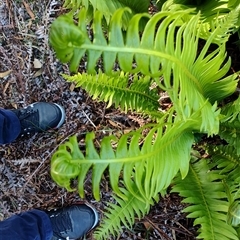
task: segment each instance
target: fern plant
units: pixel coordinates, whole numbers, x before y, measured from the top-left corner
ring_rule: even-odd
[[[147,13],[135,14],[128,8],[121,8],[115,11],[109,22],[107,30],[102,28],[103,18],[101,11],[95,11],[92,25],[87,26],[87,11],[84,7],[79,11],[76,25],[72,13],[61,16],[52,24],[50,32],[50,42],[56,52],[58,58],[63,62],[69,62],[71,71],[76,72],[83,55],[87,58],[87,74],[79,73],[73,76],[64,76],[68,81],[72,81],[86,90],[94,98],[108,102],[109,106],[113,104],[124,111],[131,110],[146,114],[155,118],[156,122],[142,127],[138,130],[122,135],[119,140],[113,136],[107,136],[102,139],[99,151],[94,145],[94,133],[87,133],[85,141],[86,151],[80,151],[76,136],[71,137],[66,143],[62,144],[52,157],[51,164],[51,177],[60,185],[70,191],[78,191],[81,197],[84,197],[84,181],[88,172],[92,171],[92,184],[93,194],[96,199],[100,201],[100,184],[103,174],[108,172],[111,186],[115,194],[114,198],[117,204],[110,204],[102,224],[95,232],[95,239],[107,239],[110,234],[116,235],[121,229],[122,224],[129,228],[133,224],[135,215],[140,218],[147,214],[151,206],[159,199],[159,195],[165,191],[177,175],[178,182],[191,180],[195,175],[194,171],[201,176],[195,179],[196,185],[201,177],[207,176],[208,171],[197,171],[198,164],[190,163],[192,147],[194,143],[194,132],[203,133],[209,135],[219,134],[219,129],[231,116],[230,106],[223,110],[217,104],[235,91],[237,83],[237,74],[226,76],[231,65],[231,60],[227,57],[225,46],[229,33],[238,19],[239,9],[235,10],[221,19],[221,28],[217,25],[205,30],[208,37],[202,50],[198,53],[198,45],[200,34],[203,30],[200,14],[193,15],[191,10],[183,10],[176,12],[162,11],[152,16]],[[214,233],[223,227],[227,230],[225,236],[235,240],[238,233],[230,226],[223,223],[224,217],[228,211],[228,203],[221,198],[228,198],[221,183],[212,188],[217,193],[211,197],[203,193],[200,200],[207,202],[202,208],[199,204],[198,194],[189,198],[190,190],[185,195],[183,186],[177,183],[175,190],[180,192],[187,199],[191,199],[190,203],[195,203],[196,207],[186,210],[192,212],[192,216],[197,218],[197,223],[202,224],[203,232],[198,236],[208,239],[213,239]],[[173,104],[171,108],[165,112],[159,112],[157,91],[149,88],[153,82],[157,84],[159,88],[167,92]],[[206,180],[201,182],[204,189],[208,183],[222,180],[222,174],[213,171]],[[125,30],[122,24],[122,18],[125,12],[133,14]],[[139,35],[139,22],[144,18],[149,21]],[[103,62],[103,72],[95,68],[100,57]],[[77,179],[77,189],[73,189],[71,185],[72,179]],[[199,165],[203,164],[204,169],[213,169],[203,160]],[[205,210],[209,213],[204,221],[200,219]],[[93,31],[93,38],[87,34],[89,26]],[[121,71],[114,71],[114,66],[117,62]],[[214,42],[216,46],[215,51],[210,51],[210,47]],[[219,211],[214,207],[214,203],[221,204]],[[112,145],[112,141],[118,142],[116,149]],[[205,225],[206,220],[211,220],[212,225]],[[207,208],[208,201],[212,201],[212,207]],[[133,75],[133,80],[128,79],[129,74]]]
[[[223,18],[233,10],[239,7],[239,1],[235,0],[220,0],[210,1],[200,0],[196,1],[188,0],[163,0],[159,1],[158,6],[158,7],[164,11],[168,10],[172,11],[176,11],[191,8],[195,9],[193,13],[194,14],[195,14],[200,11],[202,21],[206,24],[202,25],[206,28],[211,29],[213,25],[216,25]],[[238,20],[232,28],[231,31],[233,32],[237,32],[237,30],[240,37],[240,19],[238,19]],[[204,37],[204,32],[206,31],[203,31],[203,36],[200,36],[207,40],[207,36]]]
[[[65,0],[64,5],[67,9],[70,9],[73,13],[76,12],[82,7],[86,8],[88,13],[88,21],[92,19],[94,14],[96,10],[102,13],[107,23],[109,23],[110,19],[115,11],[120,8],[128,7],[132,10],[134,14],[139,13],[148,12],[148,8],[150,4],[150,0],[113,0],[109,1],[103,0]],[[125,12],[122,19],[124,27],[125,26],[126,27],[128,23],[131,16],[128,12]]]
[[[173,182],[173,192],[178,192],[184,199],[183,201],[191,205],[183,210],[189,214],[187,217],[196,218],[194,224],[200,224],[199,233],[198,237],[202,239],[239,239],[240,227],[240,178],[239,174],[240,170],[240,145],[236,143],[238,142],[238,137],[233,135],[233,132],[238,133],[240,129],[240,110],[240,96],[237,100],[228,104],[221,109],[222,118],[219,129],[224,130],[219,132],[220,137],[228,143],[224,145],[216,145],[214,146],[209,144],[204,147],[207,151],[210,157],[206,159],[200,159],[198,158],[192,159],[187,177],[183,179],[179,176],[176,177]],[[236,124],[231,125],[231,129],[226,129],[233,121]]]
[[[172,192],[178,192],[185,199],[182,201],[191,205],[184,209],[184,211],[189,213],[188,218],[195,218],[194,224],[199,224],[202,226],[199,230],[200,233],[197,238],[204,239],[240,239],[235,229],[231,225],[227,224],[226,219],[227,214],[229,206],[229,202],[225,199],[227,198],[224,186],[221,181],[223,177],[218,170],[209,171],[209,160],[203,159],[191,163],[190,166],[189,172],[186,178],[182,180],[179,177],[175,179],[175,183]]]

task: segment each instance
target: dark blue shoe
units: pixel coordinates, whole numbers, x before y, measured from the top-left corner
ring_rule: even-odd
[[[17,116],[19,118],[21,126],[21,131],[20,135],[24,135],[32,133],[41,132],[46,131],[50,129],[57,129],[62,126],[65,120],[65,112],[62,106],[59,105],[54,103],[38,102],[36,102],[23,109],[12,110]]]
[[[53,232],[53,236],[52,240],[60,240],[67,239],[71,240],[78,239],[94,228],[98,223],[99,219],[98,214],[95,209],[88,205],[84,204],[78,204],[56,210],[52,210],[46,213],[49,215],[52,224]]]

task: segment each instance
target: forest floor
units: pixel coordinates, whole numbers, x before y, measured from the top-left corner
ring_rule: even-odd
[[[102,190],[102,198],[100,202],[96,202],[93,198],[91,191],[90,179],[86,179],[86,199],[80,199],[78,193],[74,192],[70,193],[56,185],[50,177],[50,158],[59,145],[68,139],[71,135],[77,134],[80,144],[86,133],[93,130],[96,134],[97,139],[101,139],[105,133],[119,135],[124,132],[138,128],[147,120],[139,118],[133,114],[125,114],[114,108],[106,108],[105,104],[94,101],[82,90],[67,82],[61,77],[61,73],[68,73],[68,66],[60,63],[56,58],[48,43],[48,33],[51,22],[64,11],[59,0],[28,1],[0,0],[0,107],[7,109],[21,108],[37,101],[54,102],[63,106],[66,111],[66,122],[59,130],[41,133],[18,139],[11,144],[0,146],[0,221],[14,214],[34,208],[45,210],[65,206],[80,201],[86,201],[94,206],[102,216],[107,203],[113,195],[107,181],[103,179],[101,186]],[[152,207],[148,215],[137,221],[131,230],[124,229],[121,235],[113,239],[137,239],[192,240],[196,238],[197,227],[193,227],[193,221],[186,218],[186,214],[181,212],[184,207],[179,196],[175,194],[168,194]],[[238,53],[235,45],[230,45],[229,50],[233,55],[233,64],[232,71],[239,69]],[[89,233],[86,239],[92,239],[92,233]],[[82,68],[85,69],[84,61]]]

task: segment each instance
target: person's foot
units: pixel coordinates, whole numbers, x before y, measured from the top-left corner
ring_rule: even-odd
[[[65,112],[62,106],[59,105],[55,103],[37,102],[32,104],[25,108],[21,109],[12,110],[17,116],[19,118],[21,126],[21,130],[20,135],[24,135],[32,133],[41,132],[46,131],[50,129],[57,129],[64,123],[65,117]]]
[[[77,204],[71,206],[56,210],[52,210],[47,213],[50,218],[52,224],[53,232],[53,236],[52,240],[77,239],[85,235],[89,231],[93,229],[97,224],[99,220],[98,215],[95,209],[88,205],[84,204]]]

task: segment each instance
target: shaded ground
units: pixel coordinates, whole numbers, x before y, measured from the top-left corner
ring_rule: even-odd
[[[122,114],[116,109],[106,109],[104,104],[92,101],[83,91],[64,81],[60,75],[63,72],[68,74],[68,67],[58,62],[48,44],[48,27],[55,17],[63,11],[60,1],[28,1],[0,0],[0,108],[22,108],[35,101],[55,102],[63,105],[66,110],[66,122],[60,130],[38,134],[20,139],[9,145],[0,146],[0,221],[14,214],[33,208],[46,209],[64,206],[81,200],[77,193],[69,193],[55,185],[49,174],[49,165],[51,156],[58,146],[72,135],[77,134],[80,140],[84,138],[86,131],[95,131],[99,140],[104,134],[113,133],[117,135],[125,131],[139,127],[145,120],[132,115]],[[195,239],[197,229],[192,227],[192,220],[187,220],[181,211],[183,207],[178,196],[172,193],[155,205],[144,219],[137,221],[132,230],[123,230],[123,234],[114,239],[167,239],[190,240]],[[102,202],[94,202],[91,194],[90,179],[86,179],[86,201],[94,205],[101,215],[104,211],[105,205],[111,198],[111,191],[106,181],[102,180]],[[92,239],[90,232],[88,239]],[[237,71],[234,66],[233,70]]]

